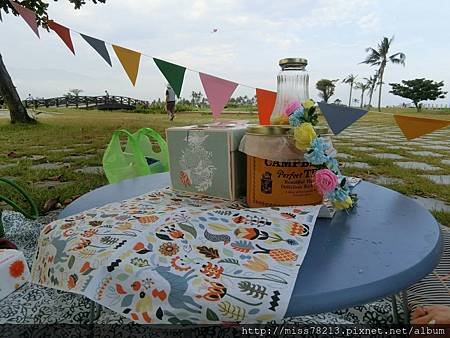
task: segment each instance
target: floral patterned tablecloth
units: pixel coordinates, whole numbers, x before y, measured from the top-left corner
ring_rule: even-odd
[[[175,324],[232,322],[255,323],[282,319],[286,312],[300,266],[306,253],[320,206],[249,209],[245,209],[241,204],[204,196],[175,192],[169,189],[162,189],[122,202],[114,203],[54,222],[44,227],[39,238],[37,256],[32,269],[32,281],[38,284],[83,295],[139,323],[170,323]]]

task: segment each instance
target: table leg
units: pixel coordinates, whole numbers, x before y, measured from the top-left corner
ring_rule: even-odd
[[[393,318],[394,324],[399,324],[399,317],[397,305],[396,295],[395,294],[391,296],[391,300],[392,308]]]
[[[402,291],[402,302],[404,313],[404,324],[409,324],[410,320],[409,306],[408,304],[407,295],[407,291],[406,289]]]

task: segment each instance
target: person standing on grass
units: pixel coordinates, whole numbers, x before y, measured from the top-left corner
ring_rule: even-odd
[[[166,111],[170,118],[170,122],[171,121],[174,119],[175,115],[175,93],[173,89],[170,85],[171,84],[167,84],[166,95]]]

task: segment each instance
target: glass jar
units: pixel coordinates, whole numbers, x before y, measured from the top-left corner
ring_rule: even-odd
[[[305,68],[307,64],[307,60],[302,58],[285,58],[278,61],[282,69],[277,77],[277,92],[276,101],[271,116],[271,124],[276,125],[284,125],[289,124],[288,117],[295,109],[301,103],[309,99],[309,75]]]
[[[240,144],[239,150],[247,155],[247,181],[246,202],[251,207],[260,207],[306,205],[322,204],[323,199],[313,183],[314,173],[319,169],[303,160],[304,152],[296,148],[291,140],[291,126],[274,125],[268,126],[250,125]]]

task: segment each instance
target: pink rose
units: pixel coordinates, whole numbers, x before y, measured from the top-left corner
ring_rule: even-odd
[[[297,101],[293,101],[286,107],[285,112],[285,114],[289,116],[290,115],[297,109],[301,107],[301,104]]]
[[[321,194],[325,194],[331,192],[337,187],[338,183],[338,179],[337,175],[332,172],[331,170],[327,169],[320,169],[322,170],[318,170],[315,174],[315,182],[317,189]]]

